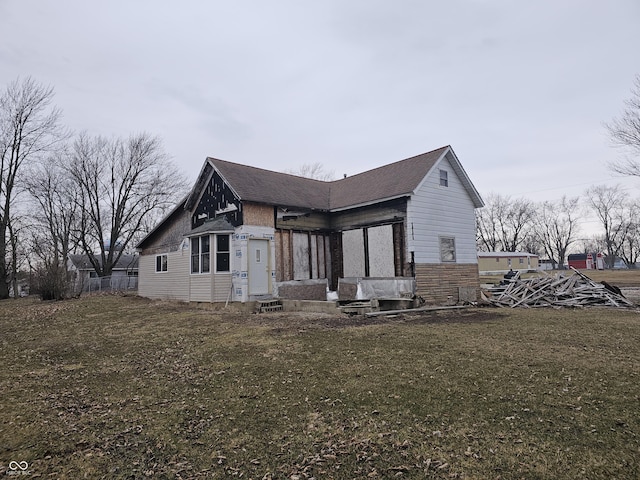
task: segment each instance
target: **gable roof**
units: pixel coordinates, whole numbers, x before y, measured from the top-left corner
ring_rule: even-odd
[[[112,270],[120,270],[137,269],[139,259],[138,255],[122,254],[114,266]],[[84,254],[70,254],[69,259],[78,270],[95,270],[89,259],[88,255]],[[98,262],[102,262],[100,256],[96,256]]]
[[[414,192],[429,172],[446,155],[477,208],[483,206],[482,200],[449,145],[435,150],[376,168],[353,176],[333,181],[327,182],[235,163],[209,157],[203,169],[187,204],[192,206],[202,186],[212,171],[209,165],[214,167],[241,200],[274,205],[329,211],[351,208],[360,205],[406,196]]]

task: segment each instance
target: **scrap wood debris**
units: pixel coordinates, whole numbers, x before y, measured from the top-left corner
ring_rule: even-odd
[[[627,308],[636,306],[622,295],[620,289],[605,282],[599,283],[594,281],[573,267],[573,274],[569,276],[562,274],[552,275],[546,274],[542,276],[523,279],[517,274],[510,278],[505,278],[499,285],[482,292],[483,299],[495,306],[502,307],[575,307],[602,306],[622,308]]]

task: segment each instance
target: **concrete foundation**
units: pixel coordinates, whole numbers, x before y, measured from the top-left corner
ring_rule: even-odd
[[[283,311],[288,312],[308,312],[334,314],[340,313],[337,302],[305,300],[294,300],[282,299],[281,302],[283,306]]]

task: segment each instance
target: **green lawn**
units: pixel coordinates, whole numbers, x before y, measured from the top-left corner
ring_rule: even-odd
[[[499,309],[483,308],[368,319],[308,314],[248,315],[130,297],[98,296],[56,303],[27,299],[0,301],[0,473],[16,474],[9,462],[28,462],[28,475],[44,478],[217,478],[272,479],[428,478],[513,479],[640,478],[640,315],[634,311],[610,310]]]

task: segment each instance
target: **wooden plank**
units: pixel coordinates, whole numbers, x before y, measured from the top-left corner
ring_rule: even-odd
[[[577,270],[573,269],[571,277],[566,277],[562,274],[558,274],[554,277],[546,273],[542,276],[521,280],[516,276],[511,279],[506,279],[498,286],[489,290],[493,295],[486,297],[490,304],[502,307],[523,307],[528,308],[532,306],[574,307],[605,306],[619,308],[636,306],[625,298],[606,288],[603,284],[597,283]]]

